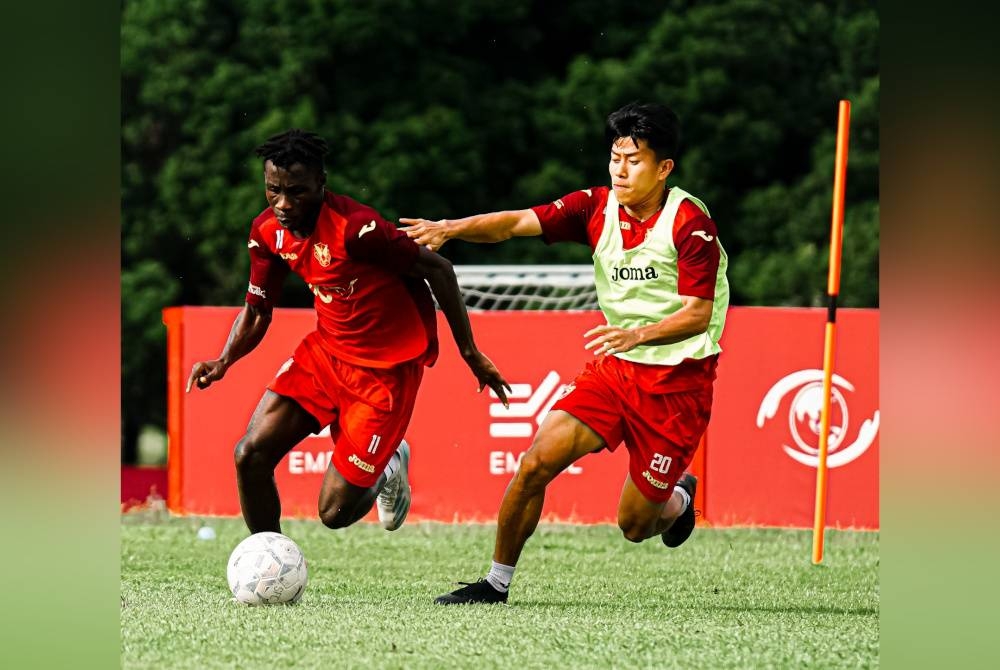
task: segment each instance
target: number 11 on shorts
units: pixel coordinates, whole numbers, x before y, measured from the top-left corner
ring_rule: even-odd
[[[374,454],[378,447],[380,442],[381,436],[377,435],[373,435],[371,441],[367,450],[369,454]]]

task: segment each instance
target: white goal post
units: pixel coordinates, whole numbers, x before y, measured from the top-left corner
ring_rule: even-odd
[[[467,309],[474,310],[593,310],[599,309],[594,281],[594,270],[592,265],[464,265],[454,267]]]

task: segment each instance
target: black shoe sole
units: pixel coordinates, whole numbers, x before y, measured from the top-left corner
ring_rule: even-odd
[[[440,596],[434,600],[434,604],[441,605],[481,605],[506,604],[508,600],[490,600],[468,599],[448,599],[447,596]]]
[[[439,605],[496,604],[506,604],[508,597],[508,593],[501,593],[485,583],[485,579],[474,583],[462,583],[466,586],[450,593],[435,598],[434,603]]]

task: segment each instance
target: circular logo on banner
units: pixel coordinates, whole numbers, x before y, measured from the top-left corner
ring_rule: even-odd
[[[823,403],[823,371],[818,369],[805,369],[788,374],[773,385],[767,392],[762,400],[757,414],[756,423],[758,428],[763,428],[766,422],[775,417],[787,395],[792,397],[788,410],[788,423],[791,440],[795,444],[794,448],[786,444],[781,445],[787,455],[801,464],[812,467],[818,467],[819,441],[821,430],[821,415]],[[862,422],[855,440],[845,446],[844,442],[850,430],[850,413],[843,391],[854,392],[854,386],[844,378],[834,373],[831,380],[830,429],[828,443],[827,466],[833,468],[848,464],[863,454],[873,443],[878,431],[880,415],[876,409],[873,415]]]

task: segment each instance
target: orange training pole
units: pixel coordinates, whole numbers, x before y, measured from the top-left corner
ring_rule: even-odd
[[[821,564],[823,556],[826,509],[828,439],[830,427],[831,384],[836,330],[836,301],[839,293],[844,206],[850,111],[850,101],[840,100],[839,108],[831,228],[830,256],[828,282],[828,313],[825,331],[823,393],[823,405],[821,415],[819,458],[817,469],[812,559],[813,564]]]

